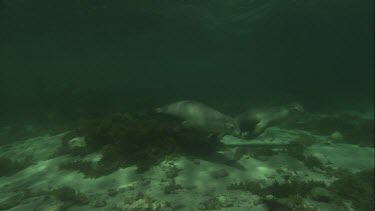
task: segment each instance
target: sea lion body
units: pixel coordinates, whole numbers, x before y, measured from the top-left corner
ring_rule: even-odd
[[[294,103],[287,106],[282,106],[265,108],[261,109],[251,109],[241,114],[236,117],[237,124],[241,131],[247,135],[245,136],[252,138],[257,136],[264,132],[267,128],[278,124],[289,116],[290,116],[291,112],[295,111],[299,112],[303,112],[303,109],[301,105]]]
[[[180,118],[184,120],[183,124],[188,127],[194,127],[209,131],[209,132],[222,133],[236,134],[240,132],[240,131],[236,123],[235,119],[220,112],[202,103],[194,101],[185,100],[172,103],[166,105],[156,109],[157,112],[172,115]]]

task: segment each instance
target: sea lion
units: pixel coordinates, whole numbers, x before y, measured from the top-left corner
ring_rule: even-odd
[[[157,112],[172,115],[178,117],[184,120],[183,125],[187,127],[193,127],[205,130],[209,132],[225,134],[240,135],[240,130],[235,119],[220,112],[202,103],[188,100],[183,100],[185,101],[180,101],[171,103],[163,106],[156,109]]]
[[[296,103],[293,103],[286,106],[271,107],[267,108],[259,109],[251,109],[241,114],[236,117],[237,124],[241,131],[244,138],[254,138],[263,133],[266,128],[273,126],[279,123],[287,118],[291,113],[298,112],[303,112],[304,110],[300,104]]]

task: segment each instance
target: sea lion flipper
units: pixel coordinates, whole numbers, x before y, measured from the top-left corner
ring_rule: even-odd
[[[263,132],[264,132],[264,131],[267,127],[268,126],[268,122],[263,120],[261,121],[260,122],[256,124],[256,126],[254,130],[254,134],[259,135]]]

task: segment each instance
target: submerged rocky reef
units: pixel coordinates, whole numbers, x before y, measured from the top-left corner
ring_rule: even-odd
[[[263,197],[262,199],[269,209],[270,210],[284,210],[307,211],[317,210],[317,209],[304,203],[306,198],[320,202],[331,203],[338,205],[342,204],[345,202],[350,202],[355,210],[363,211],[374,210],[374,168],[361,171],[357,173],[352,173],[346,170],[337,170],[341,173],[334,182],[328,185],[321,181],[314,181],[290,180],[280,184],[278,181],[274,181],[271,185],[266,186],[262,186],[261,183],[253,181],[246,181],[230,184],[227,188],[231,191],[236,190],[253,192],[252,193]]]
[[[288,128],[299,129],[309,131],[315,133],[313,134],[328,136],[333,140],[343,143],[353,144],[370,147],[374,148],[374,138],[375,130],[373,114],[368,117],[365,117],[358,113],[346,111],[336,114],[324,115],[318,114],[306,113],[302,116],[300,121],[296,121],[293,119],[284,122],[281,126]]]
[[[216,151],[219,146],[219,138],[215,135],[196,129],[183,127],[180,120],[163,114],[145,113],[126,113],[122,114],[113,114],[99,119],[87,120],[78,127],[65,135],[62,146],[59,150],[58,154],[69,153],[83,155],[99,151],[102,157],[95,167],[84,161],[75,161],[61,165],[62,169],[76,169],[81,171],[88,176],[95,177],[111,173],[119,168],[134,165],[138,166],[138,171],[142,172],[170,156],[184,155],[191,156],[206,156]],[[82,146],[72,143],[73,138],[78,136],[85,137]]]
[[[179,119],[167,115],[150,112],[130,112],[128,113],[116,113],[80,120],[64,129],[65,132],[57,134],[52,133],[42,136],[0,146],[0,209],[81,210],[250,210],[287,210],[304,211],[327,210],[351,210],[366,211],[374,209],[374,172],[373,165],[374,149],[366,145],[360,146],[348,143],[351,139],[348,132],[342,125],[357,125],[352,129],[357,141],[365,137],[369,143],[373,134],[369,127],[362,127],[367,120],[359,117],[348,118],[338,115],[333,116],[308,114],[302,118],[302,123],[286,122],[274,127],[269,127],[257,139],[247,140],[228,135],[223,137],[197,129],[184,127]],[[340,135],[332,135],[331,131],[337,131]],[[322,125],[318,124],[321,119]]]
[[[0,157],[0,177],[3,176],[10,176],[28,167],[31,163],[25,160],[19,161],[12,160],[8,158],[4,157]]]

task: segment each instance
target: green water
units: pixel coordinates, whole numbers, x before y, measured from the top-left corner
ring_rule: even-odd
[[[333,110],[339,107],[371,108],[373,104],[374,68],[374,7],[372,0],[288,1],[274,0],[211,0],[201,1],[189,0],[181,1],[163,0],[159,1],[49,0],[0,0],[0,113],[5,119],[32,118],[53,112],[74,117],[86,112],[96,113],[122,111],[138,108],[147,108],[180,99],[192,99],[202,101],[219,107],[224,104],[230,104],[230,112],[235,112],[239,104],[277,104],[297,101],[312,109],[324,109]]]
[[[0,0],[0,210],[216,210],[306,210],[374,210],[374,0],[13,0]]]

